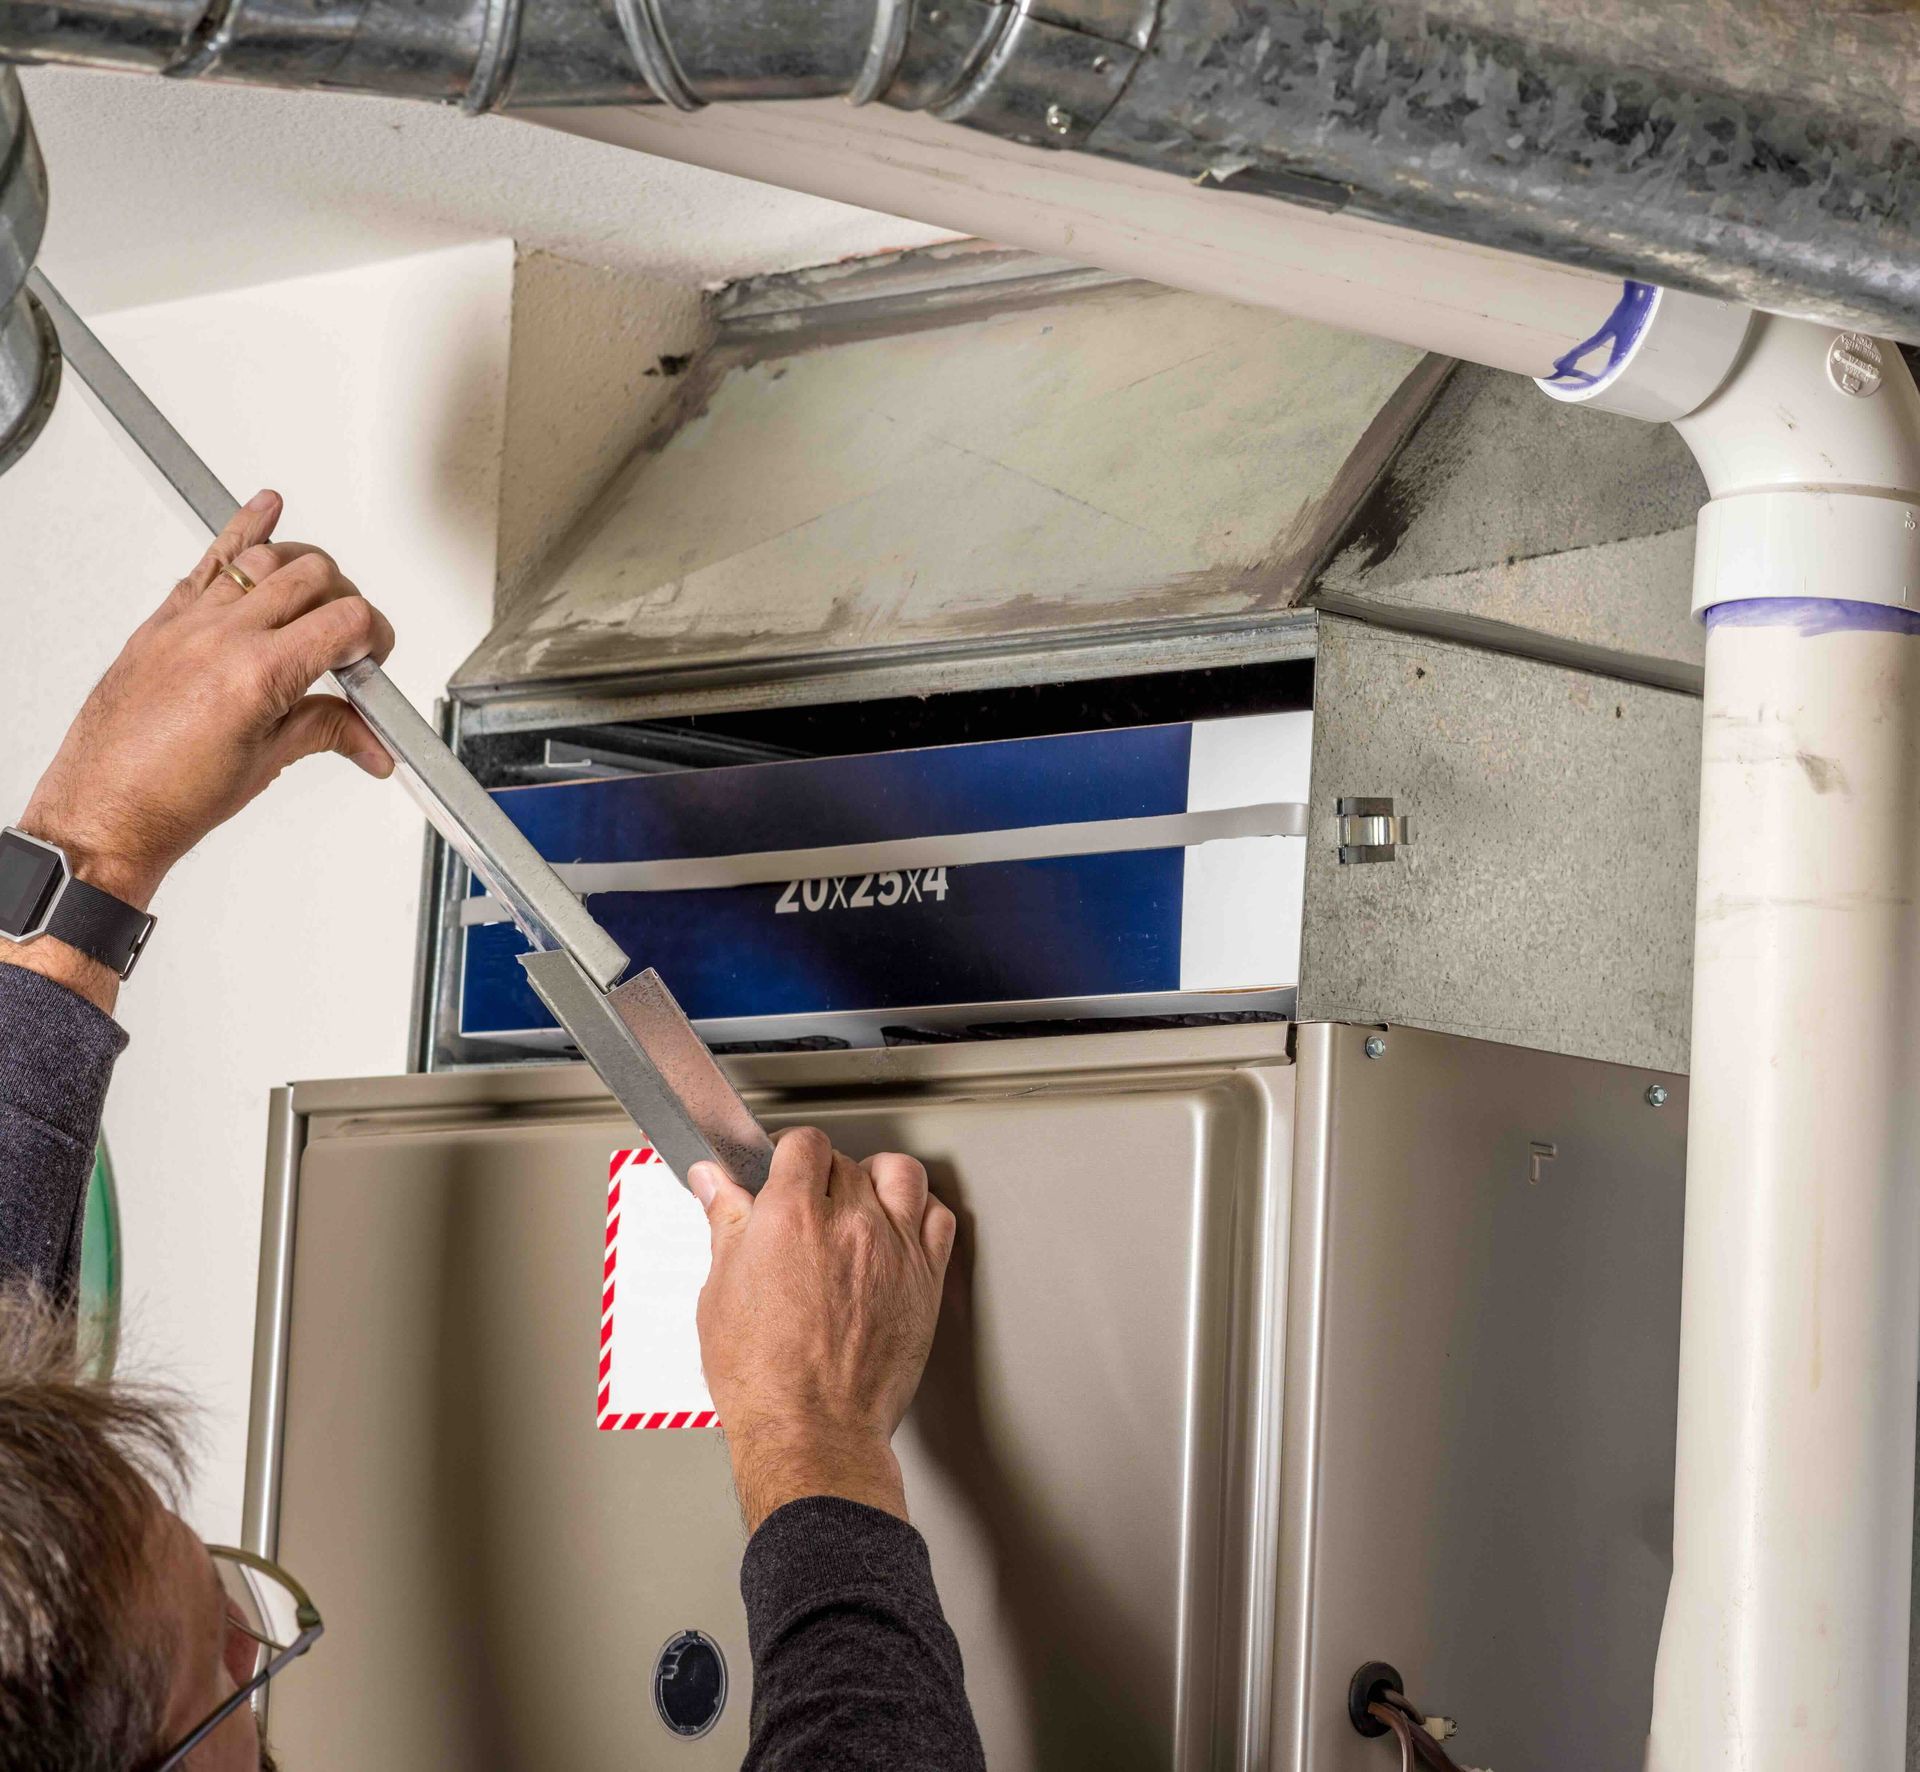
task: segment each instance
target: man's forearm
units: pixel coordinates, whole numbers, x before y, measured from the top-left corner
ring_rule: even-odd
[[[750,1540],[741,1572],[754,1665],[751,1741],[742,1772],[841,1772],[861,1768],[912,1768],[914,1772],[984,1772],[984,1756],[965,1692],[961,1654],[935,1591],[925,1543],[915,1529],[893,1514],[838,1497],[817,1496],[790,1502],[771,1514]]]
[[[31,1284],[55,1299],[71,1296],[77,1276],[84,1204],[108,1081],[126,1035],[96,1004],[36,967],[0,963],[0,1285]]]
[[[90,1003],[104,1014],[111,1017],[117,1004],[121,979],[111,968],[63,942],[44,938],[20,945],[0,938],[0,968],[10,967],[37,974]]]
[[[836,1434],[811,1425],[783,1429],[775,1424],[751,1423],[744,1428],[728,1423],[726,1435],[736,1490],[750,1536],[771,1515],[789,1502],[817,1496],[837,1496],[885,1512],[905,1522],[908,1518],[902,1475],[888,1438],[874,1434]]]

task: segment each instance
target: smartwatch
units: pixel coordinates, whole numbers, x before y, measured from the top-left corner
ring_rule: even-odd
[[[75,877],[65,852],[58,846],[11,827],[0,830],[0,937],[23,943],[48,934],[111,968],[123,981],[130,975],[155,925],[156,918]]]

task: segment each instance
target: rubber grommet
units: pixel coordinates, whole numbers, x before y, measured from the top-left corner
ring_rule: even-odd
[[[1358,1733],[1366,1737],[1379,1737],[1388,1733],[1388,1727],[1368,1714],[1368,1709],[1387,1690],[1404,1692],[1404,1684],[1397,1668],[1380,1661],[1368,1661],[1355,1670],[1349,1685],[1348,1708],[1350,1720]]]

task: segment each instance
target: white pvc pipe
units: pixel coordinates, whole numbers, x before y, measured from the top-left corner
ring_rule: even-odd
[[[523,112],[526,120],[668,158],[834,199],[1168,285],[1261,306],[1530,376],[1547,376],[1566,353],[1602,332],[1622,299],[1621,279],[1349,216],[1324,213],[1235,189],[1201,189],[1168,174],[1083,155],[1030,147],[907,112],[826,101],[714,106],[691,114],[653,107]]]
[[[1920,782],[1920,642],[1913,617],[1857,604],[1820,609],[1785,602],[1731,605],[1710,629],[1707,651],[1673,1580],[1658,1657],[1650,1772],[1899,1772],[1904,1765],[1916,1381],[1920,1355],[1920,825],[1911,814]]]
[[[1920,613],[1920,396],[1895,349],[1815,324],[1757,316],[1719,392],[1679,422],[1714,495],[1701,514],[1694,603],[1708,615],[1675,1515],[1675,1566],[1657,1665],[1649,1772],[1902,1772],[1905,1756],[1916,1388],[1920,1373],[1920,975]]]

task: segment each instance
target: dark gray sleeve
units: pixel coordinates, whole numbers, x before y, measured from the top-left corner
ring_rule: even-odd
[[[910,1525],[884,1512],[839,1498],[815,1497],[789,1503],[768,1516],[748,1544],[741,1571],[754,1673],[750,1744],[742,1772],[984,1772],[984,1753],[965,1693],[960,1650],[940,1608],[925,1542]]]
[[[51,1298],[67,1300],[77,1281],[84,1207],[108,1081],[127,1036],[109,1016],[63,986],[18,966],[0,964],[0,1286],[34,1285]]]

